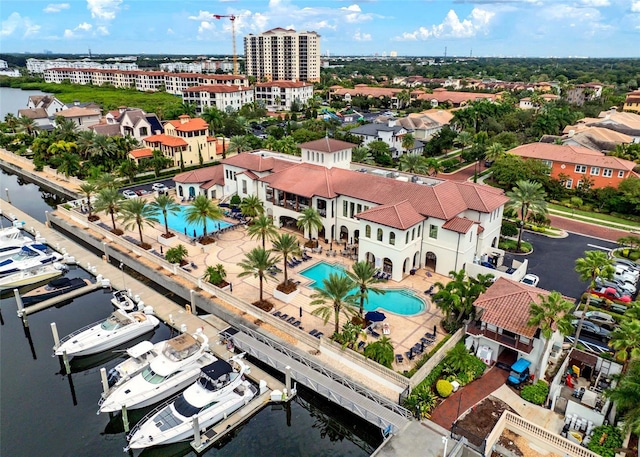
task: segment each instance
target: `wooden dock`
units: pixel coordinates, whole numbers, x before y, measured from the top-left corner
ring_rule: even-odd
[[[97,282],[87,285],[78,289],[73,290],[65,294],[60,295],[26,307],[21,308],[19,303],[18,306],[18,317],[26,316],[59,304],[65,301],[73,299],[97,290],[103,287],[102,283],[97,281]]]

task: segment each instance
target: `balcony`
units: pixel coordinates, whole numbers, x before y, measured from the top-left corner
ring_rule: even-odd
[[[527,338],[526,341],[520,341],[520,337],[516,335],[513,337],[505,334],[501,334],[496,331],[490,330],[486,328],[482,328],[479,324],[480,323],[472,322],[466,325],[466,334],[477,336],[480,335],[495,341],[504,346],[529,354],[533,348],[533,341]]]

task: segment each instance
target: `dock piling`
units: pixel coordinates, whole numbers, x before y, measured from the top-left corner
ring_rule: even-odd
[[[22,317],[24,311],[24,307],[22,299],[20,294],[19,289],[15,288],[16,289],[13,289],[14,294],[18,310],[18,317]]]
[[[103,391],[106,397],[106,395],[109,389],[109,386],[107,376],[106,369],[107,368],[104,367],[100,368],[100,373]]]
[[[122,417],[124,429],[125,433],[129,433],[130,429],[129,428],[129,423],[127,410],[126,405],[122,405]]]
[[[10,197],[9,190],[8,188],[5,188],[6,198],[7,196],[7,201],[10,205],[11,203]]]
[[[291,367],[286,365],[285,370],[285,385],[286,395],[287,401],[291,396]]]
[[[60,342],[58,333],[57,328],[57,326],[55,322],[50,323],[54,342],[55,347],[59,346]]]
[[[194,313],[195,309],[196,309],[195,298],[196,291],[192,289],[190,289],[190,297],[191,309],[191,313]]]
[[[196,415],[193,420],[193,421],[194,443],[196,447],[200,447],[201,445],[201,435],[200,431],[199,424],[198,416]]]
[[[68,356],[66,350],[64,350],[62,355],[66,373],[68,376],[71,372],[71,370]]]

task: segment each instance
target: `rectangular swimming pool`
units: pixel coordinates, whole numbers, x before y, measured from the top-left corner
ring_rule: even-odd
[[[194,224],[188,224],[185,219],[184,213],[188,206],[181,206],[179,212],[175,214],[167,213],[167,221],[170,228],[176,231],[184,234],[190,237],[197,237],[203,235],[203,227],[202,223]],[[232,224],[221,220],[219,221],[207,220],[206,227],[209,234],[218,230],[231,226]],[[162,214],[159,213],[158,220],[163,227],[164,225],[164,219]]]
[[[386,289],[385,294],[368,293],[368,300],[364,304],[365,311],[372,311],[378,309],[383,309],[390,312],[401,315],[410,316],[423,312],[426,308],[425,302],[414,294],[411,290],[404,288],[398,289]],[[331,273],[345,274],[345,270],[340,266],[322,261],[298,273],[314,282],[309,285],[312,287],[322,287],[324,279],[328,278]],[[354,288],[354,293],[357,292]]]

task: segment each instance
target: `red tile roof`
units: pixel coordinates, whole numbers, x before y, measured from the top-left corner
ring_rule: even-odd
[[[447,230],[454,231],[454,232],[466,234],[475,223],[475,221],[465,218],[458,217],[456,216],[445,223],[442,227]]]
[[[275,173],[290,167],[296,165],[296,162],[290,162],[285,160],[277,159],[259,154],[246,153],[242,153],[222,160],[222,163],[247,169],[256,172],[263,172],[270,171]]]
[[[164,134],[159,134],[155,135],[149,136],[143,139],[143,142],[148,143],[160,143],[165,146],[172,147],[187,146],[188,144],[182,139],[177,137],[171,136]]]
[[[299,88],[308,86],[312,86],[312,84],[302,81],[291,81],[275,80],[275,81],[256,83],[255,86],[258,87],[270,87],[291,88]]]
[[[423,221],[425,218],[416,211],[408,200],[390,205],[383,205],[369,209],[369,210],[359,213],[357,217],[364,220],[399,229],[405,230]]]
[[[530,286],[501,277],[473,302],[475,307],[483,310],[480,320],[484,322],[532,339],[538,328],[528,325],[530,304],[534,302],[541,303],[540,293],[545,297],[551,293],[545,290]],[[574,302],[574,298],[564,297],[568,300]]]
[[[352,148],[358,145],[350,143],[344,141],[332,139],[332,138],[325,137],[320,139],[305,143],[302,143],[298,145],[301,149],[307,149],[320,152],[332,152],[339,151]]]
[[[153,157],[153,154],[152,149],[148,148],[142,148],[138,149],[130,150],[129,154],[132,158],[137,159]]]
[[[230,93],[251,91],[254,89],[247,87],[239,87],[234,85],[218,84],[211,85],[204,85],[189,87],[182,92],[197,92],[220,93]]]
[[[214,184],[224,185],[224,171],[222,165],[215,165],[217,166],[208,167],[178,174],[173,178],[174,182],[183,184],[198,183],[205,183],[209,184],[208,187],[202,186],[203,188],[207,188]]]
[[[605,155],[603,153],[583,147],[566,145],[560,145],[545,143],[532,143],[519,146],[507,152],[508,153],[531,159],[547,160],[557,162],[563,162],[571,164],[579,164],[597,167],[631,171],[638,165],[635,162]]]
[[[200,118],[193,118],[185,122],[178,120],[171,120],[167,122],[176,128],[175,130],[185,132],[194,131],[207,130],[208,126],[207,122]],[[181,118],[185,118],[182,115]]]

